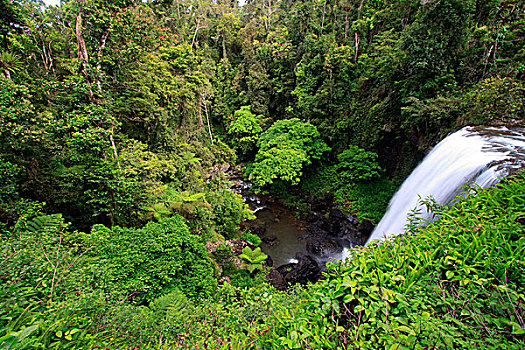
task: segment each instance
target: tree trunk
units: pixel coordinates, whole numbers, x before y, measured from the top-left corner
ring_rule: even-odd
[[[200,20],[201,19],[197,20],[196,28],[194,34],[192,38],[192,43],[191,41],[190,49],[193,49],[193,46],[196,40],[197,34],[199,29],[205,28],[205,26],[199,27]]]
[[[355,33],[355,61],[356,63],[358,58],[359,44],[359,39],[357,31]]]
[[[227,57],[226,44],[225,40],[225,36],[223,33],[222,38],[222,44],[223,58],[226,59]]]
[[[321,31],[320,33],[322,37],[324,26],[325,17],[326,7],[326,3],[327,1],[325,0],[323,6],[322,16]]]
[[[97,82],[98,92],[102,92],[101,78],[102,74],[101,65],[102,58],[104,47],[105,49],[107,39],[109,35],[109,29],[104,32],[104,33],[102,37],[101,42],[98,49],[97,58],[97,64],[96,68],[97,74]]]
[[[198,122],[198,126],[201,127],[203,126],[202,114],[203,104],[203,98],[201,94],[199,97],[197,112]]]
[[[82,33],[82,12],[79,12],[76,18],[76,25],[75,29],[78,48],[78,56],[81,61],[80,72],[84,75],[86,75],[86,66],[88,62],[89,58],[86,47],[84,39]]]
[[[90,83],[87,72],[87,66],[89,59],[84,39],[82,33],[82,11],[80,11],[76,18],[76,25],[75,29],[78,48],[78,56],[81,61],[79,69],[80,73],[85,77],[88,84]],[[93,100],[94,96],[90,86],[88,88],[90,100]]]
[[[359,39],[358,34],[356,29],[355,34],[355,62],[357,62],[359,47]],[[359,5],[357,19],[360,20],[361,18],[362,9],[364,4],[364,0],[361,0]]]
[[[203,104],[205,113],[207,121],[208,130],[210,138],[211,144],[213,147],[214,143],[211,128],[209,118],[206,101],[204,99]]]

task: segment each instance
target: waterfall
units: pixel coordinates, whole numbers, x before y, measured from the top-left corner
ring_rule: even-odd
[[[373,240],[382,239],[386,236],[399,234],[403,233],[407,222],[407,216],[412,210],[417,208],[421,210],[420,218],[430,221],[431,215],[419,203],[419,198],[424,199],[431,196],[440,204],[447,204],[460,195],[465,184],[474,183],[483,188],[494,185],[501,178],[508,175],[513,169],[522,168],[525,164],[525,129],[518,129],[474,127],[466,127],[449,135],[430,152],[405,181],[391,200],[386,213],[371,235],[366,244]]]

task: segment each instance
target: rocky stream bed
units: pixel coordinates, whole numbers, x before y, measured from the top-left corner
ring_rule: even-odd
[[[328,195],[322,198],[304,198],[309,207],[307,211],[299,212],[287,207],[271,196],[263,195],[257,195],[250,190],[252,185],[238,177],[232,179],[234,186],[233,190],[242,194],[246,202],[255,213],[256,219],[243,223],[249,230],[260,237],[262,241],[261,248],[269,257],[266,264],[272,268],[267,275],[267,280],[275,287],[282,290],[292,284],[314,282],[320,279],[327,263],[342,258],[343,250],[358,245],[363,245],[373,229],[372,223],[368,221],[359,222],[351,216],[347,215],[334,204],[333,196]]]

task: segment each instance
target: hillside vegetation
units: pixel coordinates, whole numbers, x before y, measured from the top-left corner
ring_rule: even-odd
[[[524,126],[525,111],[525,4],[520,0],[402,0],[298,1],[250,0],[242,7],[235,1],[173,0],[69,0],[50,8],[35,0],[0,0],[0,277],[0,349],[18,349],[369,348],[518,348],[523,345],[523,229],[523,176],[464,201],[446,213],[438,210],[442,220],[419,233],[356,252],[346,266],[334,265],[318,284],[280,293],[265,283],[265,255],[257,247],[261,240],[241,225],[254,216],[228,179],[242,171],[257,191],[270,193],[299,208],[308,208],[303,199],[332,195],[341,208],[358,219],[378,223],[393,192],[425,152],[449,132],[464,125]]]

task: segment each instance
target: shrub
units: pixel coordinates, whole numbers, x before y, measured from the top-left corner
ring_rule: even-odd
[[[212,213],[211,218],[217,233],[229,239],[235,238],[239,237],[239,226],[242,220],[255,218],[252,212],[239,194],[234,193],[228,189],[221,188],[216,191],[207,192],[205,197],[211,208]]]
[[[252,243],[254,246],[258,246],[262,243],[261,238],[254,234],[249,232],[245,232],[241,237],[241,239],[243,239],[247,241]]]
[[[354,213],[359,221],[363,219],[368,219],[377,224],[381,220],[387,209],[390,200],[394,194],[397,188],[394,181],[386,179],[380,179],[370,182],[353,184],[353,183],[344,184],[338,189],[334,193],[336,201],[341,204],[350,212]]]
[[[380,177],[381,169],[377,162],[378,155],[375,153],[366,151],[356,146],[350,145],[348,149],[344,151],[337,156],[338,162],[333,168],[336,174],[338,174],[339,180],[345,182],[363,182],[372,180]]]
[[[259,149],[252,167],[250,177],[256,185],[261,187],[265,185],[272,184],[275,179],[280,179],[285,181],[289,181],[293,184],[298,184],[304,167],[310,165],[313,160],[318,160],[324,152],[331,150],[322,139],[316,127],[307,122],[303,122],[297,118],[287,120],[280,120],[276,122],[266,131],[261,135],[257,144]]]
[[[234,112],[233,118],[228,128],[228,134],[231,135],[231,143],[241,157],[246,157],[251,155],[255,148],[259,135],[262,131],[261,122],[262,117],[254,115],[251,111],[251,106],[242,106],[241,109]]]
[[[92,237],[95,247],[90,253],[90,265],[86,267],[94,275],[94,282],[98,287],[115,296],[120,300],[125,298],[139,302],[146,301],[151,301],[178,288],[188,296],[194,298],[204,297],[212,295],[216,286],[216,281],[213,276],[213,265],[207,254],[205,247],[199,237],[191,234],[182,217],[176,216],[157,223],[151,222],[141,229],[116,227],[111,229],[101,225],[94,225],[92,232]]]

